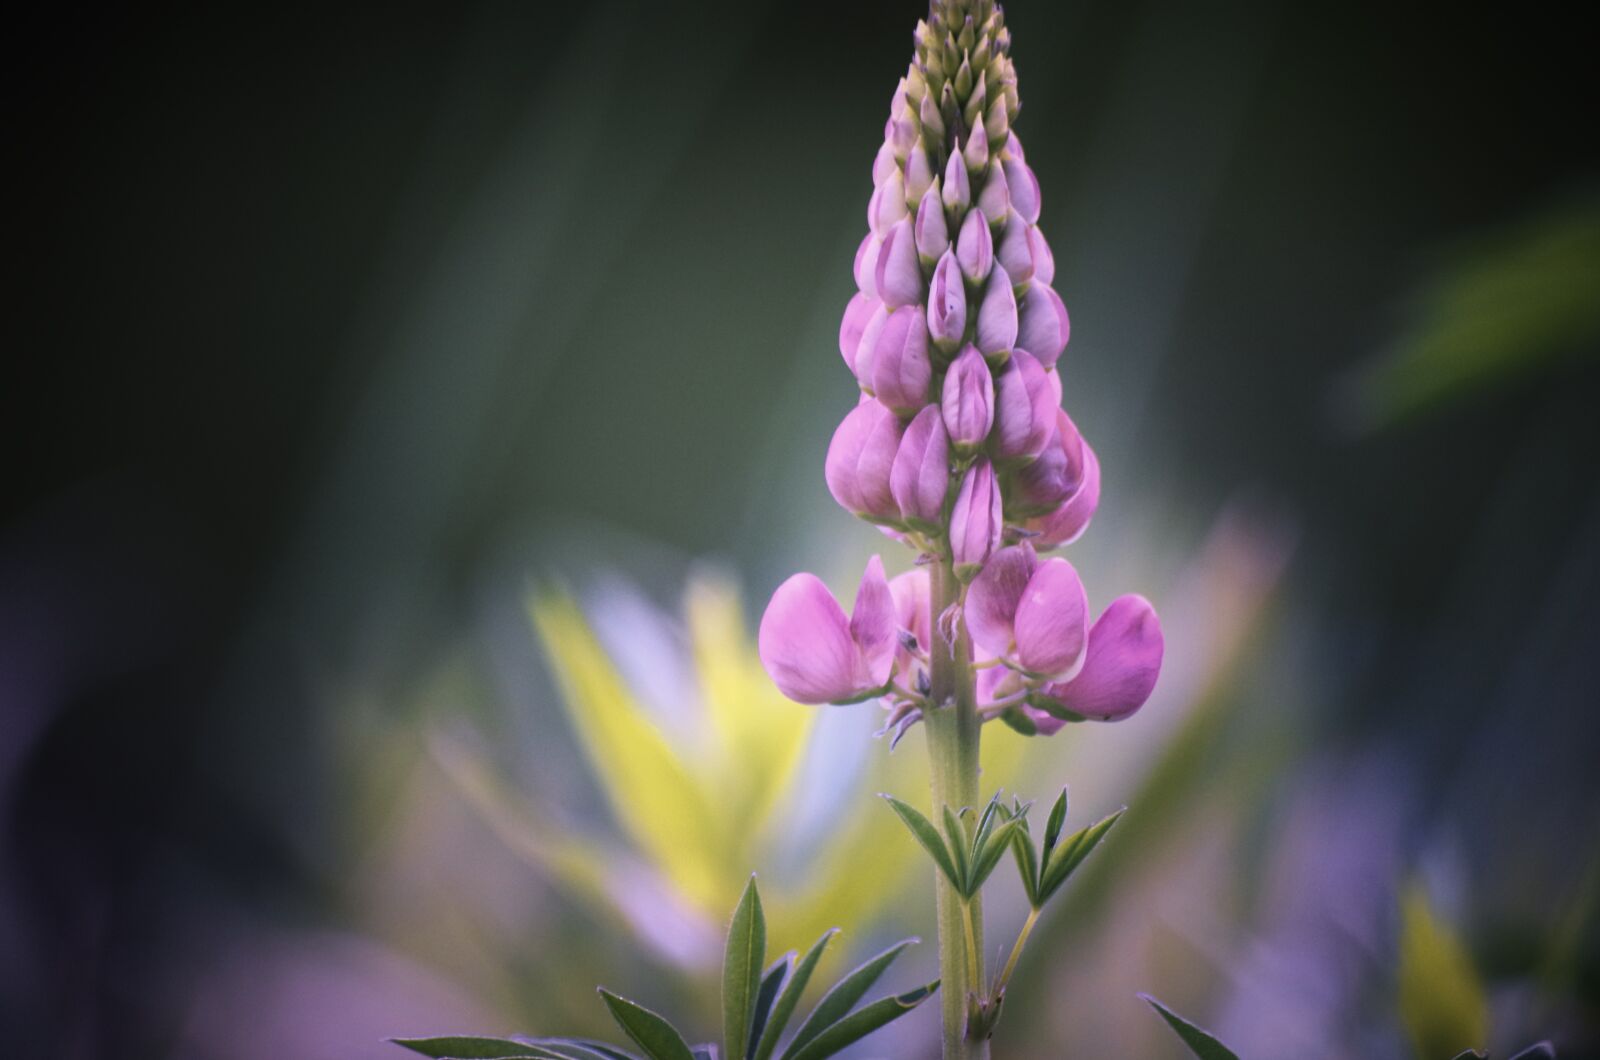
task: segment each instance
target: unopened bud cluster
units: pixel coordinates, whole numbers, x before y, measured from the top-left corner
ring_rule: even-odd
[[[1140,597],[1123,597],[1090,630],[1081,584],[1066,560],[1037,561],[1037,552],[1069,543],[1082,534],[1098,505],[1101,468],[1062,405],[1060,362],[1071,333],[1067,310],[1054,288],[1055,261],[1040,229],[1041,191],[1013,126],[1021,105],[1002,11],[992,0],[934,0],[928,18],[916,27],[914,60],[897,87],[874,165],[866,234],[855,256],[856,292],[844,310],[839,348],[862,393],[834,434],[824,466],[827,485],[838,504],[938,562],[948,562],[988,610],[982,635],[973,627],[977,652],[1006,664],[987,671],[979,690],[999,715],[1024,731],[1048,731],[1064,717],[1124,717],[1145,701],[1159,666],[1162,636],[1153,609]],[[762,624],[762,655],[782,690],[803,702],[841,702],[882,696],[891,708],[907,705],[889,691],[896,673],[916,684],[916,659],[888,623],[895,620],[927,652],[928,577],[921,569],[886,584],[875,557],[850,619],[814,577],[799,574],[779,589]],[[1087,698],[1068,689],[1086,669],[1100,692]],[[818,622],[830,627],[826,653],[805,641]]]

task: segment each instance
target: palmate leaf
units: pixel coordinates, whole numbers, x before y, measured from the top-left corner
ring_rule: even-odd
[[[1237,1056],[1212,1035],[1174,1013],[1155,998],[1147,994],[1138,995],[1155,1010],[1199,1060],[1238,1060]]]
[[[822,1060],[833,1055],[881,1027],[913,1010],[938,989],[939,981],[935,981],[906,993],[879,999],[836,1021],[821,1032],[793,1055],[792,1060]]]
[[[831,929],[820,937],[800,960],[784,985],[768,1017],[759,1042],[753,1054],[753,1060],[770,1060],[782,1035],[808,984],[814,970],[828,944],[837,933],[837,929]]]
[[[1038,857],[1035,850],[1032,837],[1028,830],[1024,819],[1020,827],[1014,829],[1011,835],[1011,846],[1023,886],[1031,907],[1038,910],[1043,904],[1038,891]]]
[[[509,1039],[479,1036],[447,1036],[419,1039],[389,1039],[393,1043],[435,1060],[523,1060],[530,1057],[545,1060],[559,1055],[542,1049],[534,1043]]]
[[[971,861],[968,846],[970,841],[956,813],[948,805],[943,808],[943,823],[956,873],[956,889],[964,895],[968,896],[968,886],[971,876]]]
[[[601,988],[599,991],[614,1019],[630,1038],[642,1049],[651,1060],[695,1060],[693,1053],[676,1029],[660,1015],[633,1002]]]
[[[766,942],[766,925],[756,881],[752,876],[732,916],[726,942],[722,985],[723,1007],[723,1046],[730,1060],[741,1060],[750,1038],[755,1006],[760,989]]]
[[[1126,811],[1125,807],[1074,834],[1052,852],[1043,864],[1038,888],[1041,902],[1048,901],[1100,842]]]
[[[848,1014],[895,959],[908,947],[919,941],[913,937],[900,941],[857,967],[840,980],[825,994],[800,1028],[782,1056],[782,1060],[793,1060],[807,1044]]]

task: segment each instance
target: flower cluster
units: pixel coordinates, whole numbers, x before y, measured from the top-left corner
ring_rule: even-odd
[[[936,563],[948,563],[967,588],[962,606],[932,617],[925,567],[886,582],[879,559],[870,561],[849,618],[816,577],[800,573],[778,588],[762,622],[759,647],[768,671],[784,694],[806,704],[882,698],[903,719],[925,693],[931,622],[969,623],[975,660],[983,669],[978,687],[984,718],[1002,717],[1023,732],[1054,732],[1064,720],[1125,718],[1146,701],[1159,668],[1163,640],[1154,610],[1141,596],[1122,596],[1090,626],[1083,585],[1066,559],[1037,557],[1082,535],[1099,502],[1100,463],[1061,405],[1060,361],[1070,335],[1069,315],[1054,288],[1055,261],[1039,227],[1042,194],[1013,127],[1019,106],[1009,33],[993,0],[937,0],[915,33],[915,59],[898,86],[872,172],[874,187],[854,271],[858,290],[843,312],[839,349],[862,394],[833,435],[824,467],[827,486],[840,505]]]

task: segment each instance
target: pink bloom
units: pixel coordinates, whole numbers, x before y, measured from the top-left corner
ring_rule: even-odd
[[[881,403],[900,415],[906,415],[926,405],[932,371],[928,353],[928,336],[925,316],[920,306],[904,305],[890,313],[878,334],[870,364],[863,367],[861,380]]]
[[[930,287],[927,312],[929,333],[936,345],[947,354],[955,349],[964,335],[966,326],[966,296],[958,263],[952,250],[946,249],[936,265]]]
[[[952,213],[964,212],[971,202],[970,179],[960,152],[959,138],[947,164],[942,187],[943,202]]]
[[[1037,548],[1047,549],[1074,542],[1086,529],[1098,505],[1100,494],[1100,466],[1096,454],[1086,441],[1082,445],[1084,467],[1081,486],[1051,514],[1026,521],[1025,528],[1036,533],[1032,540]]]
[[[904,521],[927,532],[935,530],[942,524],[944,503],[950,480],[948,441],[939,408],[928,404],[912,419],[901,440],[891,469],[890,488]]]
[[[987,459],[979,458],[963,479],[951,514],[950,537],[952,558],[956,574],[964,580],[976,575],[993,552],[999,547],[1003,528],[1002,496],[993,467]]]
[[[993,554],[968,589],[964,613],[973,643],[991,657],[1006,656],[1013,650],[1015,613],[1029,580],[1040,564],[1032,546],[1025,541],[1021,544],[1000,549]]]
[[[923,286],[912,223],[909,217],[902,217],[883,235],[883,243],[875,264],[874,285],[878,297],[891,308],[917,304],[921,301]]]
[[[873,298],[878,298],[875,280],[877,261],[882,245],[881,238],[870,232],[863,238],[855,256],[853,273],[859,291]]]
[[[949,234],[938,182],[934,181],[926,190],[919,203],[914,222],[914,236],[920,259],[924,266],[930,266],[946,253],[949,246]]]
[[[898,167],[884,181],[875,188],[868,205],[868,218],[870,231],[882,238],[900,220],[908,216],[904,180]]]
[[[1070,323],[1066,308],[1056,292],[1044,283],[1034,283],[1028,290],[1020,306],[1020,318],[1017,348],[1029,350],[1045,367],[1053,367],[1070,338]]]
[[[891,469],[901,436],[900,422],[884,405],[867,397],[848,413],[832,437],[825,464],[825,478],[830,491],[838,503],[847,510],[868,519],[894,521],[899,513],[890,489]]]
[[[1057,427],[1057,398],[1046,371],[1029,352],[1019,349],[1013,354],[996,381],[995,430],[992,451],[997,460],[1031,460],[1044,451]]]
[[[859,587],[852,616],[847,619],[839,604],[816,575],[797,573],[777,588],[763,616],[758,637],[759,652],[764,668],[780,690],[793,701],[810,704],[855,702],[883,694],[890,682],[896,647],[894,605],[879,557],[873,556],[868,562]]]
[[[1089,631],[1087,653],[1078,674],[1069,680],[1047,685],[1037,695],[1061,710],[1095,720],[1118,721],[1133,715],[1148,699],[1157,681],[1164,651],[1164,640],[1159,619],[1148,599],[1132,594],[1120,597],[1110,604]],[[1051,732],[1060,727],[1060,721],[1039,708],[1028,708],[1028,713],[1040,726],[1040,732]],[[1053,723],[1047,731],[1045,722]]]
[[[1083,484],[1086,463],[1085,446],[1077,429],[1065,411],[1057,408],[1055,412],[1056,427],[1046,448],[1035,460],[1016,471],[1008,483],[1006,499],[1007,517],[1030,518],[1053,512],[1075,494]]]
[[[956,247],[957,261],[968,282],[975,286],[982,283],[990,273],[994,258],[992,234],[986,221],[978,210],[972,209],[967,212],[958,235]]]
[[[990,655],[1012,658],[1019,668],[1034,676],[1061,680],[1071,676],[1082,663],[1088,633],[1086,593],[1075,570],[1065,559],[1055,558],[1041,562],[1027,543],[998,550],[969,587],[965,612],[973,642]]]
[[[984,185],[979,194],[977,208],[991,225],[1000,224],[1005,218],[1011,208],[1004,169],[991,162]]]
[[[854,372],[856,354],[861,344],[862,334],[878,305],[875,299],[863,293],[856,293],[848,303],[841,323],[839,339],[840,350],[848,367]]]
[[[1029,234],[1030,227],[1013,209],[1006,217],[1004,227],[996,249],[996,258],[1009,276],[1013,286],[1020,286],[1029,282],[1034,273],[1033,251]]]
[[[928,570],[919,567],[898,576],[889,583],[894,604],[897,629],[911,633],[924,656],[931,647],[930,614],[931,584]],[[916,661],[903,646],[897,646],[896,663],[899,673],[911,673]]]
[[[1047,241],[1040,230],[1036,225],[1031,225],[1028,230],[1030,245],[1030,254],[1033,264],[1033,281],[1038,284],[1052,285],[1055,274],[1055,262]]]
[[[970,452],[981,446],[989,434],[995,419],[995,396],[992,376],[985,360],[975,347],[968,344],[952,364],[946,375],[942,389],[941,406],[944,423],[951,442],[957,449]]]
[[[1036,224],[1040,216],[1041,198],[1039,185],[1036,176],[1020,156],[1004,159],[1003,166],[1010,194],[1011,205],[1029,225]]]
[[[993,357],[1006,354],[1015,347],[1018,330],[1018,310],[1010,278],[1004,269],[995,269],[990,272],[978,311],[976,335],[978,349],[987,356]]]

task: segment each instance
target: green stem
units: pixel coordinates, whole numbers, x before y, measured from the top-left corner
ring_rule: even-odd
[[[980,720],[976,707],[975,686],[965,622],[956,624],[954,646],[944,637],[939,619],[945,610],[960,599],[961,585],[947,559],[931,566],[930,700],[933,705],[924,718],[929,753],[933,815],[936,821],[946,805],[958,811],[963,807],[978,807]],[[970,912],[970,928],[961,897],[941,874],[935,879],[939,938],[944,1060],[988,1060],[988,1041],[972,1042],[965,1035],[968,992],[983,990],[982,905],[975,896]]]
[[[1039,908],[1032,908],[1018,935],[1007,962],[996,984],[995,991],[996,996],[1002,995],[1011,978],[1027,940],[1037,922],[1040,912]]]

